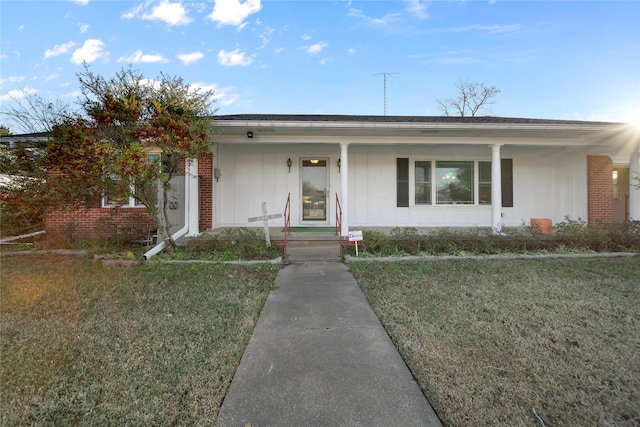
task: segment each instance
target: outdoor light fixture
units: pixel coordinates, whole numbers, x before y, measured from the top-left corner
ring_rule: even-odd
[[[289,174],[291,169],[292,163],[292,162],[290,158],[288,158],[287,163],[288,168],[289,170]]]
[[[341,159],[340,157],[337,161],[337,165],[339,169],[339,173],[340,173],[341,165]]]
[[[247,137],[249,138],[253,138],[253,133],[252,131],[248,131],[247,133]]]

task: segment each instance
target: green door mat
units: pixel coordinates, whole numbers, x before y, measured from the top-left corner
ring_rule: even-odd
[[[336,228],[334,227],[290,227],[290,231],[293,232],[335,232]]]

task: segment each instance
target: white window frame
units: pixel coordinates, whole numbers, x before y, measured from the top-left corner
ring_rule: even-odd
[[[130,196],[128,202],[129,203],[119,204],[108,203],[108,196],[105,191],[102,197],[102,204],[101,202],[103,208],[114,208],[118,207],[125,208],[144,208],[145,206],[137,200],[134,196]],[[154,158],[158,159],[161,154],[160,150],[150,150],[147,155],[147,160]],[[130,188],[130,193],[135,195],[135,186],[131,185]]]
[[[491,159],[481,158],[457,158],[453,157],[443,157],[431,158],[417,157],[409,159],[409,205],[412,207],[423,207],[427,208],[440,207],[461,207],[466,206],[489,207],[492,203],[480,203],[479,180],[479,163],[484,162],[491,163]],[[437,204],[437,184],[436,176],[437,172],[436,161],[446,161],[469,162],[473,162],[474,196],[473,203],[445,203]],[[431,202],[428,204],[420,203],[416,203],[415,192],[416,179],[415,172],[416,162],[431,162]]]

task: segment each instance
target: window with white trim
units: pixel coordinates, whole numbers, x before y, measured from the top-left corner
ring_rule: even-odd
[[[491,205],[492,186],[491,161],[463,160],[416,160],[411,162],[407,159],[398,158],[398,207],[414,206],[453,205]],[[501,167],[502,207],[513,207],[513,180],[512,159],[501,159]],[[407,179],[401,171],[400,165],[410,163],[413,168],[413,172]],[[405,202],[401,203],[407,193],[411,185],[413,190],[411,203]]]
[[[111,176],[106,180],[102,205],[104,207],[128,207],[132,208],[144,206],[136,196],[141,190],[141,189],[133,187],[127,188],[123,182],[115,177]],[[158,162],[162,159],[159,153],[152,153],[147,155],[147,162],[150,163]]]

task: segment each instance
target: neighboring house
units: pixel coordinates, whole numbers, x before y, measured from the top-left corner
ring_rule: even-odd
[[[342,212],[342,235],[346,236],[348,229],[374,227],[491,227],[495,229],[528,224],[531,218],[548,218],[557,223],[568,217],[593,223],[640,219],[640,190],[633,185],[633,176],[640,176],[640,132],[631,125],[617,123],[489,117],[282,115],[222,115],[215,118],[216,135],[211,154],[188,164],[184,188],[185,220],[181,232],[196,236],[201,231],[223,227],[253,227],[260,224],[248,220],[262,214],[262,202],[266,202],[269,213],[282,213],[289,199],[291,226],[335,226],[339,216],[338,199]],[[96,221],[87,221],[87,212],[75,211],[49,215],[46,228],[53,230],[65,222],[86,223],[89,230]],[[104,204],[95,208],[103,216],[114,208]],[[134,203],[118,209],[122,213],[139,210]],[[284,225],[284,219],[270,220],[273,226]]]

